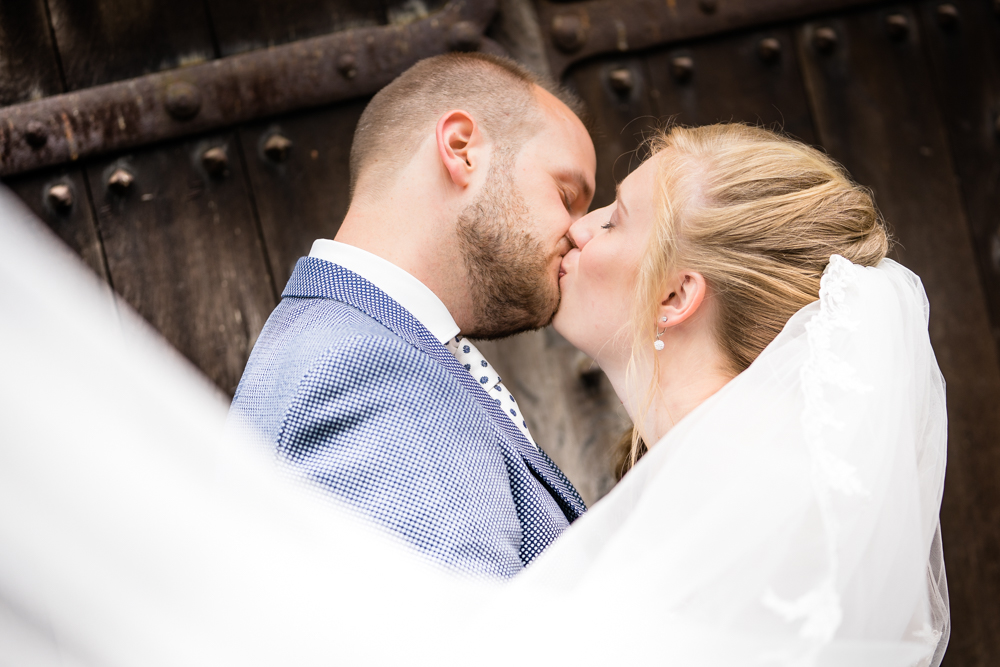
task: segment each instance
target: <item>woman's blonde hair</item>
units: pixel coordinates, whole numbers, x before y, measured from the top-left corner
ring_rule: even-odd
[[[655,337],[656,314],[665,284],[678,269],[698,272],[705,278],[717,315],[716,339],[731,374],[736,375],[748,367],[798,310],[819,298],[820,278],[832,254],[839,254],[859,265],[875,266],[887,255],[891,241],[869,191],[855,183],[841,166],[822,152],[771,130],[735,123],[693,127],[675,127],[658,133],[649,141],[653,156],[660,154],[655,193],[656,221],[640,265],[631,318],[633,369],[639,350],[649,349]],[[637,429],[621,439],[618,477],[632,466],[646,449]],[[654,399],[656,371],[654,381],[639,417]]]

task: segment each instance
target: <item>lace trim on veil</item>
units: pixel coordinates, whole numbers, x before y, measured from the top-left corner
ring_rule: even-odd
[[[817,586],[795,600],[784,600],[770,590],[765,593],[762,603],[787,621],[805,620],[799,631],[800,637],[825,643],[833,638],[842,620],[842,610],[836,584],[839,561],[837,548],[840,525],[832,505],[835,492],[847,496],[865,496],[869,494],[858,476],[856,468],[831,450],[827,433],[844,428],[826,395],[827,387],[867,394],[873,389],[858,379],[856,370],[833,352],[832,338],[838,330],[855,331],[858,324],[850,318],[846,304],[849,288],[857,282],[856,268],[847,258],[833,254],[821,280],[819,310],[805,326],[808,356],[800,371],[800,378],[804,401],[801,422],[811,460],[811,481],[826,534],[827,574]]]

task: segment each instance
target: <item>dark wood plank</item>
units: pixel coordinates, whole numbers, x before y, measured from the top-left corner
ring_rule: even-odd
[[[81,167],[64,167],[45,170],[6,180],[5,184],[42,220],[103,280],[109,279],[102,246],[94,219],[90,196]],[[47,196],[50,188],[55,185],[68,185],[72,194],[74,204],[67,210],[61,210],[52,205]]]
[[[919,19],[926,49],[929,55],[939,104],[944,118],[956,171],[971,229],[983,284],[989,303],[994,337],[1000,350],[1000,124],[1000,17],[988,3],[981,0],[959,0],[952,3],[958,10],[957,21],[952,25],[942,23],[938,16],[939,1],[925,2],[919,5]],[[994,571],[995,577],[1000,578],[1000,571]]]
[[[63,91],[57,60],[43,0],[26,0],[22,2],[0,3],[0,106],[37,99]],[[107,278],[102,249],[93,217],[93,208],[79,167],[67,166],[12,178],[4,181],[26,204],[37,215],[103,279]],[[74,200],[70,210],[56,210],[45,196],[53,184],[64,184],[70,187]]]
[[[104,243],[111,281],[117,291],[172,343],[225,391],[232,392],[238,382],[251,347],[276,301],[234,134],[226,133],[141,149],[129,154],[104,158],[87,165],[86,176],[96,204],[97,221]],[[202,0],[180,0],[170,3],[134,3],[127,0],[51,0],[54,31],[70,89],[90,86],[211,58],[215,50]],[[210,176],[200,162],[204,149],[215,146],[226,148],[231,167],[220,177]],[[121,196],[109,191],[108,177],[115,167],[125,168],[135,179],[130,190]]]
[[[0,106],[33,100],[63,92],[56,58],[45,8],[45,0],[21,0],[17,2],[0,2]]]
[[[257,123],[240,128],[239,134],[273,275],[279,292],[287,281],[298,258],[308,254],[312,242],[318,238],[334,238],[349,205],[349,155],[354,129],[368,100],[359,100],[331,108],[301,113],[283,117],[278,121]],[[293,142],[285,162],[275,162],[266,158],[261,149],[261,143],[273,133],[279,133]]]
[[[172,0],[168,2],[136,2],[132,0],[48,0],[52,25],[61,57],[67,86],[70,91],[212,59],[215,53],[203,0]]]
[[[651,96],[654,90],[650,84],[648,71],[642,57],[630,55],[588,62],[570,70],[564,80],[564,85],[579,96],[583,101],[597,156],[596,190],[592,208],[606,206],[615,199],[617,184],[641,163],[641,151],[637,151],[658,122]],[[623,80],[631,83],[630,87],[622,84]]]
[[[942,518],[944,545],[951,598],[953,630],[945,664],[968,666],[996,665],[1000,658],[1000,616],[995,600],[1000,599],[1000,578],[994,575],[1000,555],[1000,493],[994,481],[1000,477],[1000,371],[966,219],[950,159],[945,130],[931,88],[931,80],[913,13],[907,7],[874,11],[804,26],[797,36],[820,139],[833,156],[842,161],[858,180],[874,189],[878,204],[898,237],[897,258],[921,276],[931,303],[930,333],[940,365],[948,382],[949,458]],[[900,10],[914,27],[905,38],[895,41],[886,34],[885,15]],[[819,53],[812,42],[816,28],[834,28],[839,40],[832,53]]]
[[[355,27],[385,24],[387,19],[384,2],[368,0],[322,0],[306,3],[269,0],[206,0],[221,55],[225,56],[330,33]]]
[[[198,158],[206,147],[222,147],[231,155],[237,150],[233,133],[206,137],[200,142],[179,142],[94,163],[86,170],[97,204],[98,216],[114,286],[118,292],[177,348],[228,393],[234,392],[253,344],[275,302],[244,179],[241,173],[212,178],[203,168]],[[108,174],[117,167],[126,168],[136,179],[124,197],[108,191]]]
[[[808,143],[816,144],[816,139],[802,79],[792,31],[788,28],[776,28],[771,30],[750,32],[728,37],[708,39],[660,51],[649,56],[648,61],[659,114],[683,125],[700,125],[721,122],[739,121],[779,129]],[[687,80],[679,80],[671,71],[675,58],[690,58],[694,69]],[[767,45],[779,47],[766,58],[761,55],[762,40],[773,40]]]

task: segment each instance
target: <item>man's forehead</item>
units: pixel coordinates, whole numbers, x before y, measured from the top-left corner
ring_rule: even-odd
[[[574,122],[582,125],[575,113],[562,101],[558,99],[555,95],[536,84],[534,87],[534,93],[542,109],[553,121],[573,124]]]

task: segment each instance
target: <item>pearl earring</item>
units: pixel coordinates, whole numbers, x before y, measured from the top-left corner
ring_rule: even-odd
[[[653,347],[656,351],[660,351],[664,349],[665,344],[660,338],[662,335],[664,333],[658,330],[656,337],[658,339],[654,341]]]

